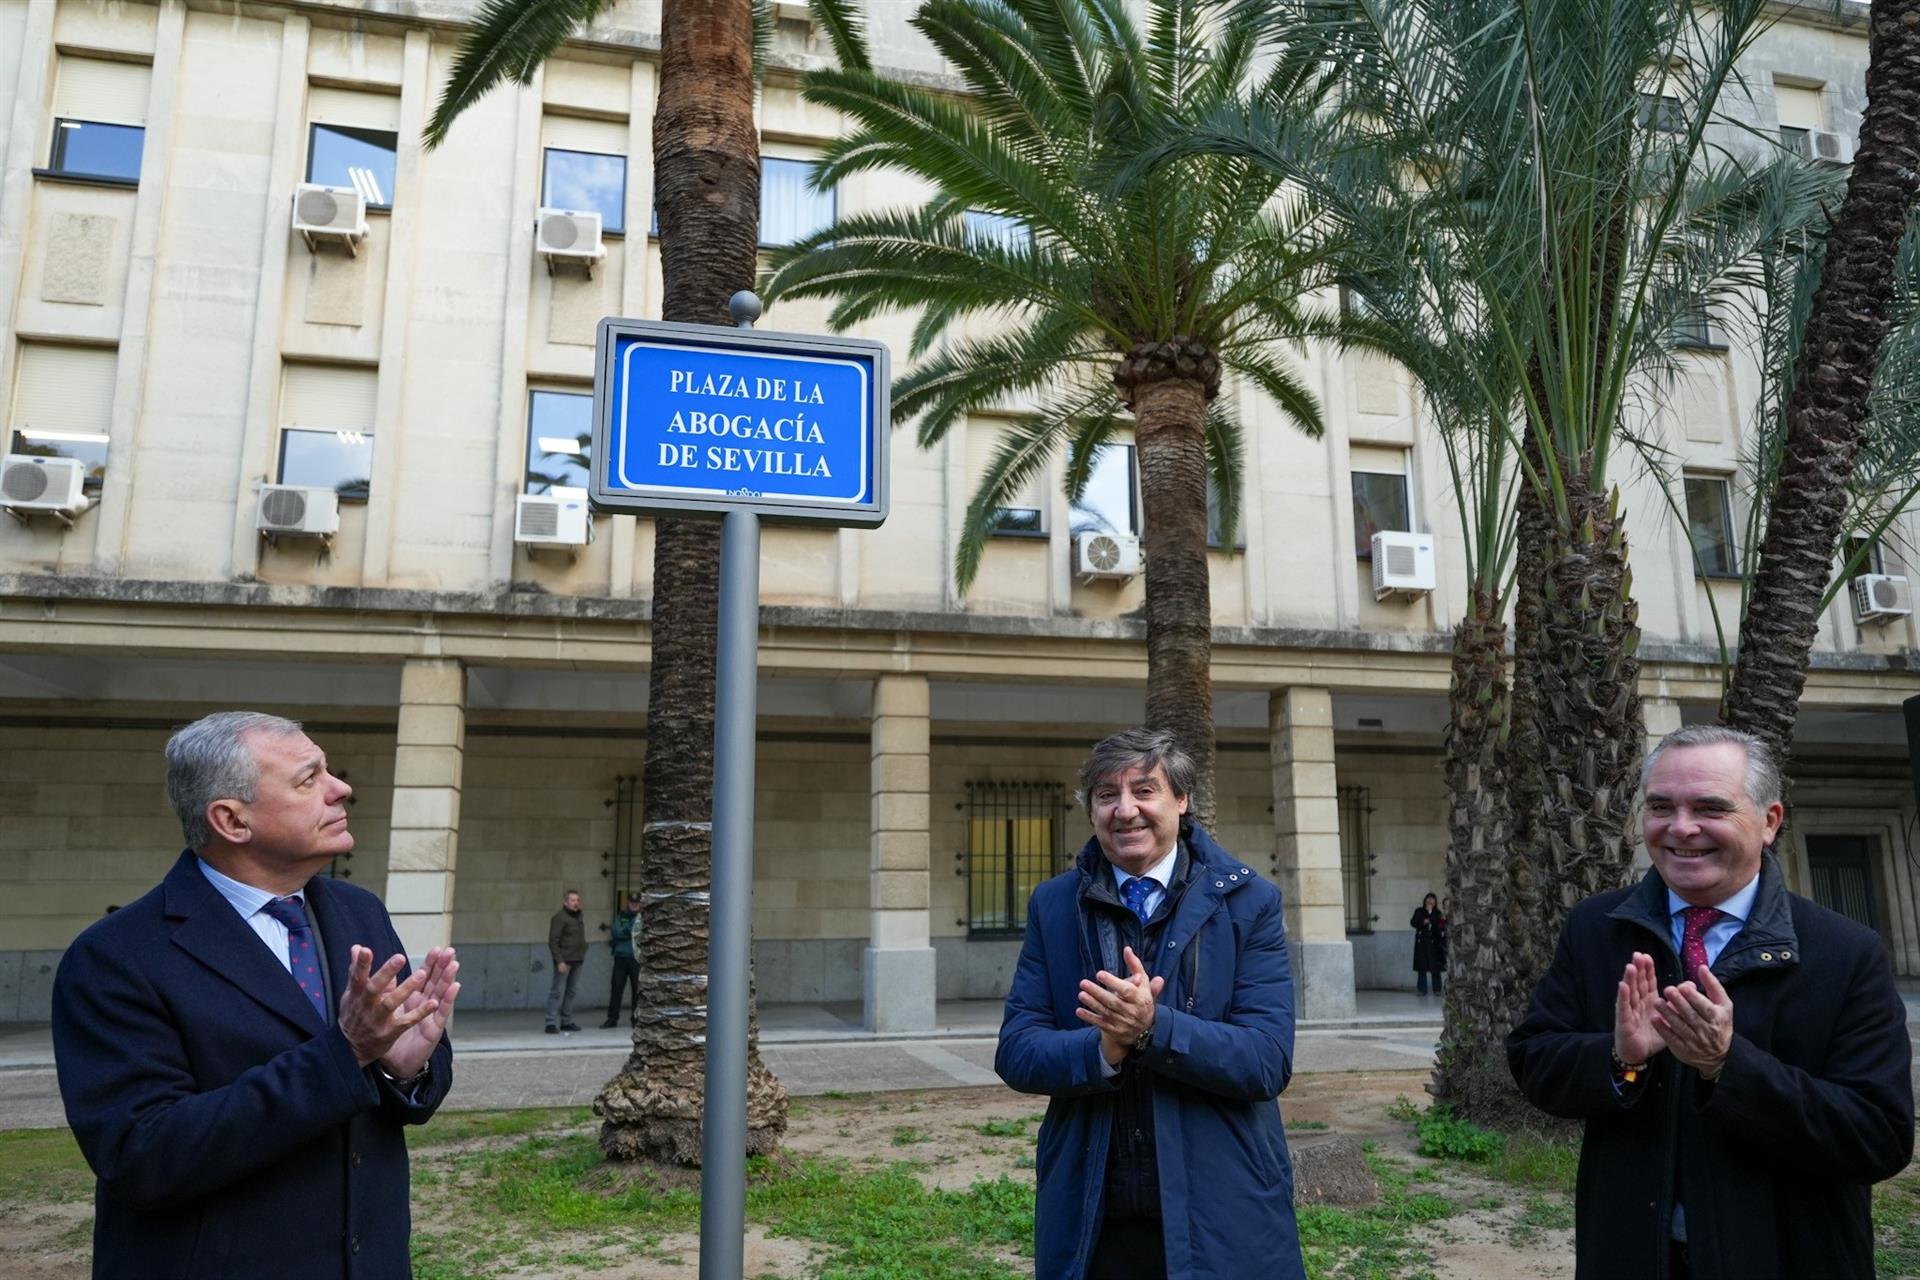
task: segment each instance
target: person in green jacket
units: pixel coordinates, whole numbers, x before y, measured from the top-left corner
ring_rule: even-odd
[[[630,1005],[630,1027],[637,1012],[638,988],[638,968],[635,934],[641,901],[639,891],[629,891],[624,906],[616,914],[611,924],[610,943],[613,955],[612,984],[603,1029],[616,1026],[618,1011],[625,999]]]

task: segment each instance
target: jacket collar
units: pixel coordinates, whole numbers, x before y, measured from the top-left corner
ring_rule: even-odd
[[[1774,852],[1769,848],[1763,855],[1758,889],[1751,912],[1743,928],[1729,941],[1712,967],[1723,983],[1751,969],[1787,969],[1799,964],[1800,950],[1792,919],[1791,898]],[[1673,955],[1671,924],[1666,885],[1656,868],[1650,868],[1638,885],[1609,912],[1609,917],[1637,925],[1655,934],[1667,955]]]
[[[1227,852],[1202,828],[1187,818],[1181,818],[1179,846],[1185,856],[1176,865],[1171,890],[1190,880],[1188,897],[1203,896],[1210,904],[1252,883],[1256,876],[1250,866]],[[1081,877],[1080,896],[1119,903],[1108,861],[1096,838],[1090,838],[1076,857],[1076,867]]]
[[[199,870],[193,850],[185,850],[162,882],[163,910],[172,927],[171,941],[251,1000],[310,1034],[325,1029],[316,1011],[290,975],[228,901],[212,885]],[[326,938],[336,986],[345,981],[345,960],[336,957],[348,928],[323,892],[315,892],[319,876],[304,891]]]

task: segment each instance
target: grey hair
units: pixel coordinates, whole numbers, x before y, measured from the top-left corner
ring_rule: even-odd
[[[1748,798],[1755,808],[1763,811],[1782,798],[1781,768],[1778,755],[1764,739],[1750,733],[1715,724],[1701,724],[1684,727],[1666,736],[1645,756],[1641,769],[1640,788],[1644,794],[1656,762],[1662,754],[1671,749],[1731,744],[1743,748],[1746,760],[1745,787]]]
[[[1095,744],[1079,772],[1079,785],[1075,796],[1082,808],[1091,813],[1089,798],[1094,788],[1110,776],[1135,767],[1151,772],[1156,765],[1162,766],[1175,797],[1185,797],[1191,794],[1196,782],[1197,769],[1192,757],[1181,748],[1171,731],[1141,727],[1115,733]]]
[[[281,738],[302,733],[302,723],[270,714],[248,711],[228,711],[211,714],[178,730],[165,745],[167,796],[181,823],[188,848],[204,851],[215,838],[205,812],[216,800],[235,799],[249,804],[255,800],[260,767],[245,739],[248,734],[262,733]]]

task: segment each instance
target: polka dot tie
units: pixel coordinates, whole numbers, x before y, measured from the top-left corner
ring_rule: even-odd
[[[1148,921],[1150,914],[1147,904],[1152,893],[1159,887],[1157,882],[1150,877],[1134,877],[1126,880],[1122,885],[1122,895],[1126,906],[1134,912],[1144,925]]]
[[[292,975],[312,1003],[324,1022],[327,1016],[327,995],[318,967],[318,957],[302,900],[298,895],[271,900],[262,908],[288,929],[288,953]]]
[[[1724,914],[1716,908],[1696,906],[1683,908],[1683,938],[1681,952],[1683,967],[1683,980],[1698,982],[1698,969],[1709,964],[1704,942],[1705,934]]]

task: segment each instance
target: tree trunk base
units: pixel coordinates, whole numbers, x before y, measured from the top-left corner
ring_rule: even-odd
[[[696,1056],[664,1080],[633,1060],[604,1087],[593,1108],[604,1119],[598,1140],[604,1154],[612,1160],[652,1160],[696,1169],[702,1165],[702,1116],[704,1112],[704,1063]],[[748,1058],[747,1155],[772,1155],[785,1134],[789,1101],[785,1087],[765,1066],[755,1048]]]

